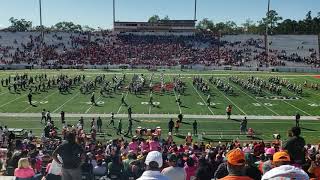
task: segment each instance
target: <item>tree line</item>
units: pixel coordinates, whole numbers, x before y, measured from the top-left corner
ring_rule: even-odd
[[[317,13],[318,16],[312,17],[312,12],[310,11],[306,14],[305,18],[300,20],[284,19],[274,10],[271,10],[267,13],[265,18],[263,18],[255,23],[253,20],[247,19],[244,23],[239,26],[233,21],[221,22],[215,23],[207,18],[205,18],[198,22],[196,27],[198,30],[205,31],[220,32],[223,34],[242,34],[246,33],[251,34],[266,34],[266,29],[268,26],[268,34],[320,34],[320,12]]]
[[[307,12],[305,18],[300,20],[284,19],[274,10],[270,10],[266,15],[266,17],[256,22],[252,21],[251,19],[247,19],[244,24],[238,25],[233,21],[221,22],[214,23],[216,22],[207,18],[205,18],[199,21],[196,26],[196,30],[203,31],[219,32],[223,34],[265,34],[266,30],[266,26],[268,26],[268,34],[320,34],[320,12],[317,13],[317,16],[312,17],[312,11]],[[40,26],[33,26],[31,21],[23,19],[18,19],[11,17],[8,21],[12,24],[4,30],[13,31],[37,31],[41,30],[48,31],[56,31],[79,32],[90,32],[98,30],[101,31],[101,28],[96,29],[88,26],[87,25],[83,26],[72,22],[59,22],[54,25],[50,27]],[[171,20],[168,16],[161,18],[157,15],[152,15],[148,20],[148,22],[157,22],[161,20]]]

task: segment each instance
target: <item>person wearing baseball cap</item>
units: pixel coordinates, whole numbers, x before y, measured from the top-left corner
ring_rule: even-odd
[[[229,151],[228,153],[226,157],[227,157],[227,166],[228,172],[229,174],[223,178],[220,179],[223,180],[253,180],[253,179],[245,175],[245,155],[239,148]]]
[[[165,176],[160,173],[160,168],[161,168],[163,164],[163,160],[162,155],[160,152],[156,151],[153,151],[149,152],[145,160],[145,164],[147,165],[146,170],[142,175],[141,177],[136,180],[170,180],[169,178]]]
[[[178,157],[174,154],[169,154],[168,157],[168,161],[169,167],[163,169],[161,173],[166,176],[170,178],[172,180],[186,180],[186,173],[183,168],[177,166],[178,161]]]
[[[273,156],[275,153],[275,149],[273,148],[267,148],[265,154],[267,161],[265,161],[262,165],[262,173],[264,174],[268,171],[272,169],[274,167],[273,162]]]
[[[276,167],[267,172],[263,175],[262,180],[266,180],[287,179],[291,179],[308,180],[309,178],[306,172],[305,172],[301,169],[294,166],[289,165],[291,160],[290,157],[290,155],[285,151],[280,151],[282,152],[278,152],[273,155],[273,164]]]

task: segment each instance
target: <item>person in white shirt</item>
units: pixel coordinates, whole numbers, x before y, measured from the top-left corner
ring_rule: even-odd
[[[163,162],[162,155],[160,152],[156,151],[153,151],[149,152],[146,158],[145,163],[147,165],[146,172],[145,170],[141,177],[136,180],[172,180],[167,177],[161,174],[160,171],[161,166],[162,168]]]
[[[282,180],[290,179],[305,180],[309,180],[309,178],[306,172],[305,172],[301,169],[294,166],[289,165],[291,160],[289,155],[287,152],[283,151],[279,152],[278,152],[273,155],[273,163],[275,167],[269,171],[268,171],[262,176],[262,180],[273,180],[284,179]]]
[[[32,140],[34,137],[34,136],[31,130],[30,130],[28,134],[28,139],[32,141]]]
[[[47,171],[46,180],[52,180],[61,179],[62,173],[62,165],[58,163],[54,160],[52,160],[52,161],[47,167]],[[56,158],[58,158],[60,162],[62,162],[62,158],[58,155],[58,157]]]
[[[176,155],[174,154],[170,154],[169,153],[168,158],[169,167],[163,169],[161,173],[162,174],[168,177],[172,180],[186,180],[186,173],[184,169],[180,167],[177,167],[177,163],[178,159]]]

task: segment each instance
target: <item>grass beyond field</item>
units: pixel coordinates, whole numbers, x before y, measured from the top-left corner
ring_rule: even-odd
[[[245,135],[240,135],[239,121],[233,120],[221,120],[201,119],[197,119],[198,123],[198,133],[205,133],[204,137],[204,141],[216,141],[229,139],[237,139],[250,141],[251,139],[246,137]],[[292,120],[269,120],[265,121],[259,120],[248,120],[248,127],[253,128],[257,133],[257,139],[262,139],[266,141],[273,140],[273,134],[281,134],[281,140],[286,140],[287,135],[287,130],[294,126],[295,122]],[[33,131],[36,135],[41,135],[43,128],[43,124],[40,124],[40,118],[26,118],[6,117],[1,119],[0,123],[3,127],[4,124],[11,128],[22,128]],[[305,120],[301,122],[302,132],[302,136],[306,139],[307,143],[315,144],[319,143],[319,139],[320,123],[317,121],[311,121]],[[163,131],[163,137],[165,138],[168,132],[167,125],[168,119],[158,118],[150,118],[136,119],[133,123],[134,131],[139,126],[146,128],[154,128],[158,126],[162,127]],[[192,123],[195,119],[185,119],[180,129],[179,135],[174,136],[176,142],[182,143],[188,132],[192,132]],[[111,127],[107,127],[110,121],[110,118],[103,118],[103,131],[108,135],[104,138],[108,140],[117,137],[116,130]],[[66,118],[67,124],[76,124],[79,118]],[[90,118],[85,118],[85,129],[89,131]],[[57,127],[61,128],[62,126],[59,118],[53,118]],[[127,132],[127,120],[123,119],[123,132]],[[117,126],[119,118],[116,118],[115,122],[115,126]],[[197,141],[197,136],[193,138]],[[103,139],[101,136],[99,139]]]
[[[317,75],[309,74],[279,73],[257,72],[209,71],[182,71],[164,70],[155,73],[153,84],[160,83],[160,73],[164,72],[164,78],[166,83],[171,83],[174,77],[181,73],[181,79],[186,85],[186,92],[181,95],[182,107],[178,106],[175,100],[178,95],[173,91],[163,93],[159,92],[154,92],[153,99],[157,106],[152,106],[148,105],[149,97],[149,91],[145,90],[142,94],[136,95],[131,94],[124,88],[121,90],[104,97],[99,95],[99,87],[96,91],[96,100],[99,106],[92,106],[90,103],[90,92],[86,95],[81,94],[77,85],[69,94],[61,95],[56,87],[44,92],[33,94],[33,101],[36,106],[30,106],[27,101],[27,96],[28,91],[23,91],[19,94],[9,92],[6,87],[0,87],[0,112],[5,113],[40,113],[42,109],[50,110],[53,113],[58,113],[63,110],[67,113],[74,113],[91,114],[93,113],[106,114],[113,112],[116,114],[123,114],[127,113],[127,107],[120,105],[121,93],[126,94],[126,102],[133,107],[133,113],[140,114],[176,114],[213,115],[223,115],[227,105],[231,104],[233,108],[232,114],[237,115],[250,115],[287,116],[291,116],[298,112],[303,116],[315,116],[320,115],[320,90],[317,91],[311,88],[303,88],[303,95],[297,95],[289,91],[284,86],[282,89],[282,96],[298,98],[294,100],[272,99],[269,98],[275,95],[264,89],[262,90],[265,95],[265,98],[259,98],[247,90],[242,89],[239,85],[229,82],[228,77],[232,75],[236,75],[244,79],[252,75],[263,79],[267,79],[271,76],[278,76],[296,84],[302,84],[306,81],[320,84],[320,79],[315,77]],[[37,74],[47,73],[48,77],[51,78],[60,74],[66,74],[72,77],[76,75],[86,74],[86,80],[93,79],[98,75],[105,74],[107,80],[111,81],[112,76],[115,74],[120,77],[123,72],[126,73],[126,87],[134,73],[139,74],[143,73],[145,78],[148,80],[152,73],[144,70],[129,70],[123,71],[119,70],[110,71],[90,70],[81,71],[79,70],[64,70],[60,71],[52,70],[26,70],[24,71],[4,71],[0,72],[0,78],[6,78],[10,75],[21,74],[27,73],[29,76]],[[230,84],[234,91],[234,95],[228,95],[222,91],[218,90],[215,85],[209,84],[213,104],[209,107],[205,105],[206,103],[207,94],[201,92],[192,85],[192,78],[197,75],[202,77],[207,81],[212,76]]]

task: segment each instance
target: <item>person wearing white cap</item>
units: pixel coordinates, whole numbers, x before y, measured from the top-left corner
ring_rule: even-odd
[[[163,164],[163,160],[162,155],[160,152],[156,151],[153,151],[149,152],[146,158],[145,163],[147,166],[146,170],[142,175],[141,177],[136,180],[170,180],[169,178],[165,176],[160,173],[160,168],[161,168]]]

